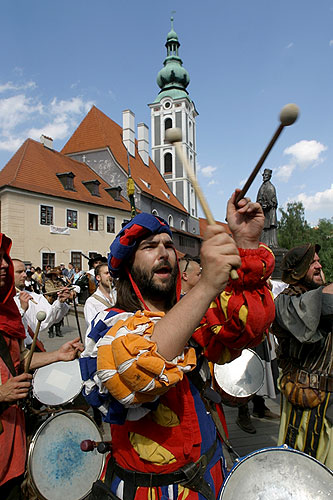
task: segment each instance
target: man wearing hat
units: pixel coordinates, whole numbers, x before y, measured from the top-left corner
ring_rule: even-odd
[[[262,242],[266,244],[272,248],[278,247],[277,236],[277,217],[276,210],[278,205],[275,187],[270,181],[272,174],[272,169],[264,169],[263,174],[263,182],[259,189],[257,196],[257,201],[261,206],[264,212],[265,220],[263,232],[261,238]]]
[[[320,245],[307,244],[293,248],[286,255],[282,263],[283,281],[290,285],[275,299],[276,317],[273,326],[273,332],[279,340],[278,359],[282,372],[280,383],[283,401],[279,438],[279,444],[285,443],[291,447],[309,454],[332,469],[333,465],[333,407],[332,403],[333,377],[333,284],[325,285],[323,272],[319,257]]]
[[[109,269],[113,277],[117,278],[117,302],[113,308],[98,314],[87,331],[86,347],[80,361],[85,397],[90,404],[99,408],[105,421],[111,423],[112,456],[108,458],[105,481],[94,483],[92,498],[111,488],[110,498],[126,500],[155,498],[174,499],[180,498],[213,500],[218,497],[225,475],[225,468],[220,439],[204,401],[214,401],[214,392],[210,387],[210,374],[208,360],[220,363],[228,362],[241,354],[242,348],[260,343],[274,316],[273,301],[266,282],[274,265],[273,253],[258,241],[265,220],[260,205],[244,198],[235,206],[236,191],[228,202],[227,218],[234,240],[218,225],[208,226],[201,250],[202,275],[198,283],[179,300],[181,289],[179,268],[171,231],[166,221],[150,214],[141,213],[123,228],[110,246]],[[232,267],[238,268],[239,279],[233,281],[228,277]]]
[[[46,294],[45,296],[49,304],[53,305],[58,298],[58,294],[53,292],[60,291],[66,286],[66,282],[64,280],[61,269],[60,267],[55,267],[46,272],[46,277],[44,285]],[[57,322],[53,323],[49,328],[49,338],[54,338],[54,328],[55,330],[55,335],[59,337],[63,337],[61,330],[62,319]]]

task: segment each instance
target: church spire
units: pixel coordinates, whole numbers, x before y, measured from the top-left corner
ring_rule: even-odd
[[[189,84],[190,80],[188,72],[182,65],[182,61],[179,55],[179,49],[180,45],[177,34],[174,30],[174,19],[172,15],[171,20],[171,29],[167,36],[167,40],[165,45],[167,50],[167,55],[164,61],[164,67],[159,72],[157,76],[157,83],[161,89],[161,90],[155,102],[159,102],[164,97],[168,96],[174,99],[185,97],[188,97],[188,93],[186,89]]]

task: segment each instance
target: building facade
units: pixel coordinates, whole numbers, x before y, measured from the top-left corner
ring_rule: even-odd
[[[28,139],[17,152],[0,173],[0,230],[13,240],[11,256],[44,268],[48,264],[52,266],[72,262],[82,268],[87,269],[87,258],[99,253],[106,256],[112,241],[124,222],[130,219],[130,204],[121,196],[115,201],[112,188],[86,165],[70,159],[38,142]]]

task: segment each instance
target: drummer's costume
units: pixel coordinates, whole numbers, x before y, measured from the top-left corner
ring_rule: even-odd
[[[1,354],[0,359],[0,385],[5,383],[9,378],[19,373],[20,364],[28,353],[24,348],[23,341],[25,337],[25,333],[18,310],[13,298],[15,294],[13,265],[9,257],[9,252],[11,245],[11,240],[4,235],[0,233],[0,247],[4,250],[7,257],[8,265],[7,281],[5,286],[0,289],[0,334],[2,338],[0,341],[6,343],[13,365],[9,362],[9,367]],[[5,488],[9,487],[9,481],[13,481],[23,475],[25,470],[26,450],[25,424],[23,411],[15,404],[8,405],[0,402],[0,499],[2,496],[1,488]],[[1,353],[5,352],[6,348],[1,347]]]
[[[238,271],[239,279],[229,283],[224,292],[212,303],[194,337],[196,348],[186,346],[183,353],[171,361],[166,361],[157,351],[157,345],[149,339],[155,325],[165,314],[145,310],[126,312],[115,309],[98,313],[87,332],[86,347],[79,361],[84,382],[84,393],[89,403],[100,408],[106,422],[111,422],[112,446],[112,455],[106,475],[107,481],[112,483],[112,492],[120,499],[131,500],[167,498],[172,499],[207,499],[212,500],[218,496],[224,477],[224,462],[221,443],[211,416],[207,412],[198,389],[197,378],[201,380],[201,388],[205,385],[200,376],[209,376],[208,360],[223,363],[238,357],[243,348],[259,344],[274,316],[274,305],[266,281],[274,266],[274,258],[268,247],[262,246],[258,249],[240,250],[243,265]],[[119,234],[110,247],[109,268],[114,277],[122,262],[129,259],[140,239],[162,232],[172,234],[166,222],[149,214],[140,214],[133,219]]]
[[[310,290],[301,280],[306,274],[315,253],[319,252],[320,246],[310,244],[290,250],[283,261],[283,280],[290,285],[275,299],[276,311],[276,319],[273,325],[273,331],[279,342],[278,358],[282,374],[280,381],[282,396],[282,411],[279,436],[279,445],[284,443],[293,448],[306,453],[333,469],[333,395],[333,294],[323,293],[323,286]],[[293,261],[289,258],[292,253]]]

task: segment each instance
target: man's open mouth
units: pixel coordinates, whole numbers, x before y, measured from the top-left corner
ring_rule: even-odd
[[[170,276],[172,270],[170,266],[165,266],[167,265],[163,266],[162,266],[154,270],[154,273],[160,276],[161,277],[166,277]]]

